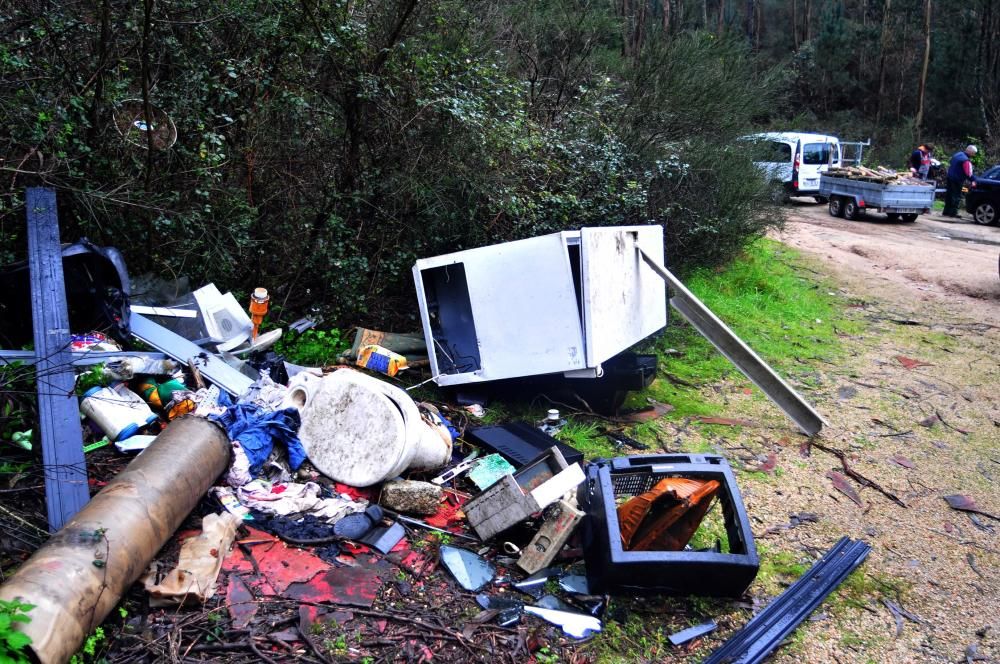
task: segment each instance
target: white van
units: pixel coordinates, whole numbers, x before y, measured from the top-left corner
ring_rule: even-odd
[[[836,136],[809,133],[787,132],[770,132],[746,136],[741,139],[753,143],[753,157],[755,165],[773,181],[781,183],[787,196],[813,196],[820,202],[827,202],[819,195],[820,173],[827,170],[832,166],[838,167],[842,165],[841,143]]]

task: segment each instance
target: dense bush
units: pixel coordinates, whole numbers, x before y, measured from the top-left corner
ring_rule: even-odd
[[[722,260],[777,220],[765,204],[766,192],[731,140],[772,109],[777,78],[742,42],[701,33],[669,36],[652,23],[643,49],[624,58],[620,20],[609,3],[590,1],[467,3],[456,0],[357,2],[349,0],[228,0],[223,3],[103,0],[83,10],[67,3],[0,0],[0,110],[7,121],[0,130],[6,179],[0,203],[0,246],[7,260],[18,252],[23,221],[22,186],[38,182],[58,188],[64,239],[82,235],[124,249],[131,271],[189,276],[194,285],[210,281],[243,297],[254,285],[266,285],[286,318],[313,309],[335,323],[389,323],[395,312],[413,310],[410,266],[419,257],[586,225],[664,223],[670,259],[675,268]],[[177,141],[166,150],[128,143],[119,134],[125,100],[144,107],[147,99],[176,125]]]

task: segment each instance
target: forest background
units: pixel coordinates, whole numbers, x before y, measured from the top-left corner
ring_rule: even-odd
[[[738,136],[765,129],[829,132],[847,140],[872,140],[866,161],[901,168],[915,144],[933,139],[943,159],[969,142],[980,144],[980,167],[1000,156],[1000,7],[990,0],[548,0],[227,0],[219,3],[188,0],[0,1],[0,263],[24,257],[24,186],[43,184],[58,190],[63,240],[83,237],[124,250],[131,273],[188,278],[195,287],[211,281],[245,299],[252,287],[265,285],[284,320],[306,313],[325,316],[328,322],[417,327],[410,269],[417,258],[582,226],[660,222],[666,229],[668,262],[678,270],[721,263],[782,219],[768,184],[757,175]],[[152,132],[136,129],[136,119],[152,118]]]

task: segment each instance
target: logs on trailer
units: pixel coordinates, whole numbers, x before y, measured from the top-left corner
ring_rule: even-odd
[[[877,170],[861,166],[848,166],[846,167],[832,167],[822,174],[831,177],[836,177],[882,184],[898,184],[934,186],[934,181],[927,181],[916,178],[905,172],[899,172],[879,166]]]

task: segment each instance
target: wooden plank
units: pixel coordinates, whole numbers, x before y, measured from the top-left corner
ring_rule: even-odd
[[[70,333],[56,205],[55,191],[48,188],[27,188],[26,196],[29,262],[39,416],[49,531],[56,532],[89,501],[89,496],[78,401],[74,391],[75,379],[70,348]]]

